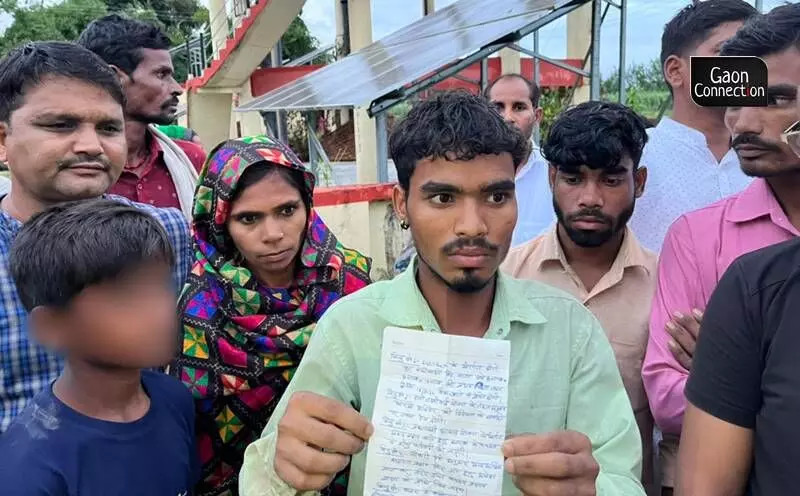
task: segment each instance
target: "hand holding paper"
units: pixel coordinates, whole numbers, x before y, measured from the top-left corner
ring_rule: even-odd
[[[387,328],[384,335],[380,377],[373,416],[375,432],[369,444],[365,477],[365,496],[496,496],[502,493],[503,471],[502,443],[505,439],[510,348],[509,341],[473,338],[394,328]]]
[[[368,420],[348,405],[326,397],[307,392],[297,392],[289,400],[286,411],[278,426],[274,467],[278,476],[289,485],[299,491],[320,490],[328,486],[337,473],[346,467],[350,456],[361,451],[365,442],[372,435],[373,429]]]
[[[504,443],[503,452],[506,457],[505,467],[508,472],[513,475],[516,486],[527,496],[554,496],[571,495],[594,496],[596,492],[596,480],[599,473],[599,465],[593,456],[591,442],[587,436],[573,431],[564,431],[546,434],[529,434],[517,436],[509,439]]]

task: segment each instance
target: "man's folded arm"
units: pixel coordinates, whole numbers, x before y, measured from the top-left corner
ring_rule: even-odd
[[[680,312],[690,315],[694,308],[704,310],[701,281],[692,243],[688,222],[682,216],[669,229],[659,257],[657,290],[652,304],[647,351],[643,364],[642,377],[655,422],[664,433],[679,435],[681,431],[682,420],[686,404],[684,389],[689,373],[677,360],[670,351],[668,343],[672,339],[665,329],[666,324],[670,321],[674,312]]]

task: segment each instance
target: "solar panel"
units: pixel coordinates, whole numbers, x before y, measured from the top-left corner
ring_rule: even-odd
[[[419,20],[340,60],[261,96],[237,108],[240,112],[256,110],[267,111],[325,109],[368,105],[374,101],[519,30],[552,12],[555,8],[584,3],[589,0],[461,0]]]

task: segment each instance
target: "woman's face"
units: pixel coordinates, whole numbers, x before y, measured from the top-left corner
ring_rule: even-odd
[[[307,224],[307,214],[299,191],[278,172],[272,172],[256,183],[245,188],[231,206],[231,211],[227,224],[229,233],[238,250],[245,260],[246,265],[254,274],[261,283],[269,287],[288,287],[294,276],[295,259],[303,243]]]

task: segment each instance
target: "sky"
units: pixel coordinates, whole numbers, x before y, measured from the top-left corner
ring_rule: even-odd
[[[676,12],[689,3],[689,0],[628,0],[628,18],[626,52],[627,64],[645,63],[659,56],[660,40],[664,25]],[[422,0],[372,0],[373,39],[377,40],[422,17]],[[312,34],[324,45],[332,43],[335,37],[334,5],[337,0],[306,0],[302,15]],[[611,7],[603,24],[600,43],[601,51],[601,73],[606,76],[618,68],[619,46],[619,10]],[[541,29],[539,38],[541,54],[553,58],[564,58],[566,54],[566,19],[562,18]],[[786,2],[782,0],[762,0],[765,11]],[[6,14],[0,14],[0,33],[12,20]],[[457,0],[436,0],[436,8],[443,8]],[[530,37],[521,43],[528,48],[532,48],[532,38]],[[208,0],[200,0],[204,5]]]
[[[627,65],[635,63],[645,63],[659,56],[661,36],[665,23],[683,7],[688,4],[689,0],[628,0],[628,15],[626,53]],[[372,0],[373,40],[377,40],[420,18],[422,14],[422,0]],[[335,37],[334,0],[306,0],[302,15],[312,34],[324,45],[332,43]],[[619,10],[611,7],[602,26],[600,45],[601,73],[606,76],[619,67],[619,37],[620,19]],[[562,18],[540,30],[539,38],[540,52],[552,58],[566,58],[566,19]],[[765,11],[785,2],[784,0],[763,0]],[[436,9],[443,8],[457,0],[436,0]],[[525,48],[532,48],[532,37],[523,41]]]

